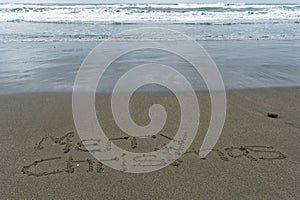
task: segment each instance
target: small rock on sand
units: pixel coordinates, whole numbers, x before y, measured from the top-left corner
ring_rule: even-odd
[[[278,118],[279,115],[276,113],[268,113],[267,116],[271,118]]]

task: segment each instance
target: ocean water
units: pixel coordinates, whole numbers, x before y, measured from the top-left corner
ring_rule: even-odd
[[[183,32],[198,40],[261,40],[272,39],[289,40],[300,39],[299,29],[300,25],[300,4],[277,5],[231,4],[173,4],[169,5],[149,4],[135,5],[137,4],[87,5],[42,5],[4,4],[0,4],[0,21],[1,25],[0,42],[23,41],[64,41],[85,40],[92,41],[105,39],[127,28],[150,25],[170,26],[172,28]]]
[[[199,42],[205,48],[215,61],[223,77],[227,89],[269,87],[300,86],[300,4],[220,4],[109,4],[100,5],[48,4],[0,4],[0,93],[9,93],[47,91],[71,91],[78,68],[83,60],[96,45],[120,32],[136,28],[153,27],[159,27],[171,29],[183,33]],[[113,83],[124,71],[146,59],[156,59],[165,63],[174,65],[182,71],[189,78],[196,89],[203,89],[205,84],[199,77],[193,77],[193,70],[179,58],[175,58],[171,55],[154,52],[140,52],[116,62],[123,67],[114,66],[109,70],[101,83],[102,89],[107,90],[112,88]]]

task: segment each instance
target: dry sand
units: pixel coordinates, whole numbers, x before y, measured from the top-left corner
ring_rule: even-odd
[[[102,199],[254,199],[300,199],[300,88],[275,88],[271,89],[240,90],[228,91],[228,108],[226,121],[222,135],[215,148],[205,160],[198,158],[197,153],[207,129],[210,115],[210,101],[207,93],[199,93],[201,116],[199,132],[189,151],[176,162],[161,170],[144,174],[130,174],[116,171],[100,164],[87,152],[82,147],[73,122],[71,106],[71,94],[61,93],[5,95],[0,96],[0,131],[1,135],[0,146],[1,157],[0,186],[0,199],[71,199],[75,198]],[[149,151],[160,147],[169,140],[166,136],[172,137],[178,127],[180,114],[178,108],[178,103],[173,95],[160,93],[158,94],[140,94],[133,97],[132,102],[132,114],[135,121],[140,124],[148,124],[147,107],[154,103],[162,103],[169,113],[167,124],[156,138],[134,140],[131,138],[117,139],[126,136],[115,125],[108,108],[109,95],[98,95],[96,101],[96,105],[99,121],[110,138],[115,138],[114,142],[121,147],[136,152]],[[266,115],[270,112],[279,113],[279,118],[270,118]],[[66,134],[73,131],[75,134]]]

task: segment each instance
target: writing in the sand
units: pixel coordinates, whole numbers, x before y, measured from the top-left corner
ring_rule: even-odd
[[[44,158],[38,159],[27,165],[22,167],[22,173],[29,176],[38,177],[46,176],[64,173],[69,174],[75,173],[79,165],[82,165],[87,173],[102,173],[105,169],[104,165],[100,162],[90,158],[82,159],[78,159],[74,158],[75,154],[71,151],[80,152],[89,152],[84,146],[97,146],[100,140],[92,139],[75,142],[73,140],[74,134],[73,132],[69,132],[60,137],[47,136],[42,138],[34,147],[35,152],[47,149],[46,148],[45,144],[49,144],[56,146],[61,149],[62,153],[59,155],[55,155]],[[249,146],[233,146],[222,149],[213,149],[211,153],[212,154],[222,161],[227,162],[232,161],[235,159],[243,159],[256,162],[260,160],[268,161],[285,159],[286,155],[270,146],[262,146],[253,145]],[[131,140],[131,148],[133,149],[138,146],[136,138],[127,136],[129,137],[111,138],[108,141],[119,140]],[[146,157],[140,157],[135,159],[136,164],[142,166],[150,163],[148,158]],[[196,159],[203,160],[207,159],[200,159],[198,155],[199,152],[195,150],[191,150],[184,153],[183,157],[188,154],[194,154]],[[183,159],[178,159],[169,166],[179,167],[183,164]],[[52,169],[48,169],[48,166],[46,171],[41,170],[43,164],[50,166],[56,166]],[[105,161],[105,162],[110,161],[112,162],[117,161],[122,158],[114,157]],[[163,137],[171,140],[173,139],[163,134],[159,134]],[[105,150],[110,151],[110,144],[108,144]],[[151,159],[150,162],[154,162],[153,164],[157,163],[156,159]],[[100,149],[96,149],[93,151],[100,151]]]

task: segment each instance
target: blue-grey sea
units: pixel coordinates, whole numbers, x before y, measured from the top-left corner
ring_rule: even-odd
[[[78,4],[0,4],[0,94],[11,93],[38,92],[71,91],[76,74],[81,64],[90,51],[100,43],[114,35],[135,28],[153,27],[168,28],[185,34],[198,42],[205,48],[218,67],[223,78],[226,89],[232,89],[300,86],[300,4],[142,4],[102,4],[92,5]],[[205,83],[198,77],[194,77],[193,71],[181,60],[173,55],[154,51],[142,51],[122,58],[111,67],[100,82],[99,90],[112,90],[114,81],[126,70],[141,63],[145,60],[159,61],[180,68],[183,74],[188,77],[194,88],[200,90],[205,89]]]

